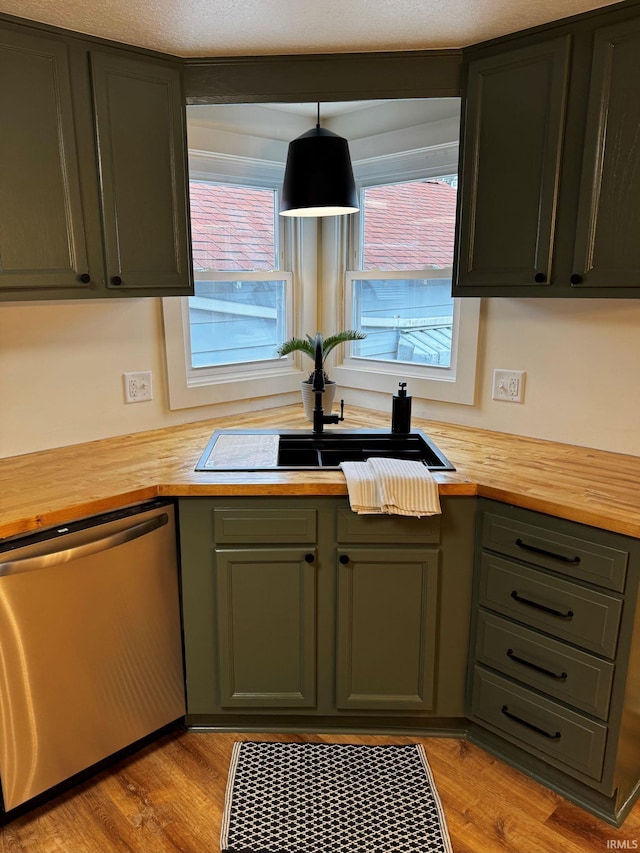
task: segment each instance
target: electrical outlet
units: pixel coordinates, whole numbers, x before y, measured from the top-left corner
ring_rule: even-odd
[[[499,369],[494,369],[493,374],[493,399],[520,403],[524,401],[524,383],[526,375],[524,371]]]
[[[141,371],[143,372],[127,373],[123,373],[125,393],[125,401],[128,403],[147,401],[152,399],[152,371]]]

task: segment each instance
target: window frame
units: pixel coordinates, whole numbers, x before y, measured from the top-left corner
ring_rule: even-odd
[[[371,357],[357,356],[353,354],[354,344],[350,344],[342,363],[346,366],[351,366],[357,369],[371,365],[370,369],[380,372],[390,373],[395,376],[399,373],[396,366],[401,367],[403,375],[419,378],[423,377],[443,379],[453,377],[455,380],[457,350],[459,330],[459,312],[455,312],[455,302],[452,320],[452,334],[451,357],[449,366],[427,365],[396,360],[378,359]],[[350,328],[360,328],[353,314],[353,286],[356,281],[371,280],[410,279],[414,280],[425,279],[450,279],[452,275],[452,267],[430,270],[367,270],[358,272],[346,271],[345,276],[345,327]]]
[[[165,350],[170,410],[251,400],[258,409],[255,399],[299,392],[300,382],[307,377],[299,358],[278,358],[199,368],[192,368],[188,297],[163,297],[162,304]],[[241,156],[189,150],[189,180],[271,189],[276,193],[275,239],[277,269],[271,272],[214,271],[194,271],[194,280],[285,280],[287,314],[286,323],[287,337],[294,335],[294,330],[301,327],[308,300],[303,299],[300,283],[310,272],[315,276],[315,265],[304,251],[303,233],[308,232],[313,226],[285,220],[277,215],[279,197],[285,164]]]
[[[413,364],[400,361],[395,362],[357,357],[351,354],[352,345],[346,347],[342,360],[331,370],[337,382],[348,387],[387,392],[395,391],[399,379],[411,379],[414,396],[434,400],[472,405],[475,401],[476,363],[480,299],[454,299],[451,358],[449,367]],[[420,278],[419,272],[430,274],[423,277],[451,277],[451,267],[445,270],[399,271],[349,271],[345,272],[344,305],[345,327],[351,328],[353,320],[351,312],[351,282],[368,278]],[[441,276],[430,275],[441,272],[446,274]]]
[[[187,361],[187,384],[194,385],[226,381],[228,377],[236,379],[258,375],[264,371],[262,366],[274,362],[279,362],[278,368],[282,367],[282,359],[274,353],[271,358],[257,359],[238,362],[230,362],[199,367],[192,367],[191,330],[189,314],[189,299],[194,297],[187,297],[183,307],[183,314],[186,314],[186,324],[184,330],[185,357]],[[293,307],[293,273],[276,270],[257,272],[222,272],[204,271],[194,272],[194,281],[283,281],[285,285],[285,326],[284,339],[291,337],[293,333],[292,311]]]
[[[481,298],[454,298],[453,335],[450,368],[414,365],[403,362],[388,362],[357,358],[351,355],[352,345],[345,346],[332,369],[332,378],[345,387],[367,391],[394,393],[400,379],[410,378],[413,396],[423,399],[468,405],[475,405],[478,342]],[[364,189],[371,187],[433,178],[458,173],[457,142],[376,157],[353,165],[362,210]],[[345,329],[353,321],[350,288],[351,281],[369,278],[416,277],[416,271],[426,275],[438,274],[440,270],[363,270],[361,257],[364,220],[362,212],[353,215],[347,226],[337,226],[333,238],[337,247],[336,258],[343,257],[340,292],[336,293],[333,322]]]
[[[358,221],[358,214],[351,217],[329,217],[321,220],[288,218],[281,225],[281,251],[288,253],[293,274],[293,328],[295,334],[318,328],[328,332],[345,327],[345,270],[353,270],[353,229]],[[215,404],[220,414],[244,411],[295,402],[302,381],[309,375],[299,354],[287,358],[282,369],[274,371],[271,359],[256,377],[235,377],[228,380],[187,387],[180,296],[162,299],[170,409],[176,409]],[[391,155],[366,156],[372,148],[362,147],[363,159],[352,161],[359,184],[379,185],[382,175],[392,182],[457,173],[459,144],[444,121],[430,138],[433,144],[421,147],[414,143]],[[460,350],[457,358],[458,374],[455,381],[412,379],[412,393],[419,398],[474,405],[478,334],[481,299],[466,298],[460,301]],[[230,183],[280,187],[284,171],[284,163],[238,155],[189,149],[189,178],[194,180],[221,179]],[[375,392],[395,392],[401,373],[385,374],[346,366],[345,359],[351,357],[347,347],[338,347],[329,357],[329,366],[335,380],[350,389],[349,398],[353,404],[370,405],[376,398]],[[416,97],[459,97],[459,91],[417,92]],[[417,128],[412,127],[402,136],[416,140]],[[273,184],[263,180],[267,174]]]

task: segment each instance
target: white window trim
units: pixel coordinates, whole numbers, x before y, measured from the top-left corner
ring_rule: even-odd
[[[453,317],[451,363],[449,367],[431,366],[354,357],[346,347],[341,361],[331,370],[335,380],[346,387],[386,392],[396,391],[398,378],[411,378],[413,394],[421,398],[472,405],[475,401],[476,359],[479,326],[480,298],[454,299],[455,308]],[[352,287],[354,281],[370,278],[384,279],[399,278],[449,278],[452,272],[450,268],[439,270],[374,271],[346,272],[345,277],[344,300],[343,309],[346,328],[352,328],[354,324],[352,313]]]
[[[284,224],[279,255],[285,247],[293,259],[292,311],[289,315],[295,335],[321,328],[327,333],[346,327],[345,269],[362,278],[369,272],[353,271],[360,217],[330,217],[323,220],[289,218]],[[218,404],[227,413],[294,402],[302,381],[309,375],[300,353],[275,361],[254,363],[255,370],[227,371],[217,367],[218,381],[200,383],[187,379],[190,362],[190,346],[185,334],[185,314],[188,310],[187,297],[167,297],[162,300],[170,409],[177,409]],[[424,378],[425,367],[418,368],[422,376],[411,377],[411,392],[418,398],[471,405],[475,402],[476,364],[480,306],[480,299],[465,298],[457,301],[459,324],[456,329],[459,343],[455,379]],[[437,144],[393,154],[362,158],[353,164],[360,186],[428,177],[457,170],[457,141]],[[191,149],[189,153],[191,180],[221,180],[239,184],[280,187],[285,163]],[[366,391],[394,393],[409,365],[387,363],[370,361],[374,369],[363,367],[361,359],[352,359],[349,352],[340,347],[330,356],[332,378],[351,391],[363,406],[367,404]]]
[[[273,359],[211,367],[193,368],[191,364],[191,348],[188,297],[172,298],[167,296],[163,301],[163,312],[170,408],[175,409],[222,403],[231,400],[244,400],[265,396],[265,383],[268,382],[268,394],[287,393],[297,388],[300,381],[300,372],[292,360],[277,357],[274,353]],[[237,275],[238,280],[284,280],[286,284],[286,305],[288,329],[287,336],[293,327],[293,274],[284,272],[247,273]],[[234,274],[200,272],[195,274],[196,280],[229,280]]]
[[[452,371],[430,375],[430,367],[352,358],[345,346],[341,355],[337,353],[331,371],[332,378],[342,386],[364,392],[396,393],[399,379],[410,377],[412,394],[421,399],[468,405],[475,405],[477,360],[481,298],[454,299],[454,334],[457,347],[452,346]],[[322,320],[324,329],[352,328],[348,321],[351,317],[350,281],[374,276],[378,271],[357,269],[360,265],[359,252],[362,218],[359,213],[351,217],[329,218],[323,223],[322,267],[325,272],[322,288]],[[458,164],[455,157],[459,146],[457,142],[432,146],[403,153],[384,155],[354,162],[354,171],[360,194],[365,187],[430,177],[457,172]],[[392,277],[396,272],[386,271],[383,277]],[[429,275],[438,271],[425,270]],[[402,271],[401,276],[406,276],[408,271]]]
[[[189,319],[189,296],[182,304],[182,313],[184,328],[184,351],[187,364],[186,374],[188,386],[192,386],[244,379],[256,378],[264,375],[265,370],[279,372],[287,367],[284,360],[274,353],[272,357],[258,360],[198,367],[191,367],[191,331]],[[293,277],[291,273],[279,271],[269,272],[239,273],[209,272],[194,272],[194,281],[285,281],[285,311],[286,319],[285,340],[292,336],[293,322],[292,316],[293,308]]]
[[[309,376],[300,354],[278,359],[214,368],[191,368],[190,333],[188,311],[188,297],[164,297],[162,301],[169,404],[170,410],[225,404],[225,412],[237,402],[236,411],[246,410],[248,400],[274,398],[267,405],[276,405],[293,402],[292,393],[300,394],[300,383]],[[301,282],[317,282],[317,259],[315,249],[317,238],[316,220],[291,218],[284,221],[279,218],[278,266],[282,268],[282,257],[285,250],[292,259],[292,271],[258,272],[255,277],[261,279],[287,280],[287,324],[291,335],[299,329],[316,328],[316,300],[315,287],[308,291]],[[285,165],[247,157],[190,150],[190,180],[206,180],[280,189]],[[247,278],[253,274],[232,272],[221,273],[219,278]],[[210,280],[214,274],[195,272],[196,279],[201,275]],[[313,251],[305,251],[305,246],[313,246]],[[264,402],[256,404],[258,408],[266,406]]]
[[[221,182],[252,186],[277,188],[281,187],[284,175],[284,164],[272,161],[208,151],[189,149],[188,156],[189,180]]]
[[[400,152],[393,154],[386,154],[362,159],[353,163],[354,173],[359,187],[425,179],[458,172],[459,145],[458,140]]]

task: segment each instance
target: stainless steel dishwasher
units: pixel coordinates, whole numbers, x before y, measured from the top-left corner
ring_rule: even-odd
[[[9,810],[184,715],[185,705],[174,512],[171,502],[157,501],[0,543],[0,776],[5,811]]]

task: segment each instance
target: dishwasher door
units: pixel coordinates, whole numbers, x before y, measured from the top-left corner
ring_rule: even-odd
[[[185,714],[185,707],[174,506],[158,501],[148,510],[144,506],[61,527],[0,546],[0,776],[5,810],[11,809]]]

